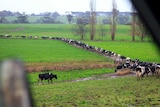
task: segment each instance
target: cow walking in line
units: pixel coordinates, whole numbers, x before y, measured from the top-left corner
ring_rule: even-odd
[[[43,80],[48,80],[48,84],[50,81],[52,84],[52,80],[53,78],[57,79],[57,75],[50,73],[42,73],[44,74],[39,74],[38,77],[39,77],[38,82],[40,81],[43,82]]]

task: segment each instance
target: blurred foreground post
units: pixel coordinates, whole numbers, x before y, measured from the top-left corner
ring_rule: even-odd
[[[29,89],[27,82],[25,68],[22,62],[23,61],[21,61],[17,59],[9,59],[2,61],[0,64],[0,107],[32,107],[31,97]]]

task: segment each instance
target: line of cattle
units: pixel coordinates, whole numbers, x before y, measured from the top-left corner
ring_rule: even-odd
[[[48,39],[53,40],[60,40],[70,44],[77,47],[85,49],[89,51],[95,52],[104,56],[113,60],[114,60],[114,63],[117,64],[115,71],[116,73],[119,70],[128,68],[133,71],[135,71],[136,75],[137,75],[137,79],[140,79],[146,75],[148,76],[149,73],[157,75],[160,75],[160,64],[155,63],[151,62],[147,62],[139,61],[138,59],[132,60],[128,57],[123,56],[112,51],[106,50],[102,48],[88,45],[89,44],[84,43],[80,41],[77,41],[72,39],[60,37],[55,37],[41,36],[43,37],[35,36],[15,36],[15,38],[23,38],[23,39],[27,38],[32,39],[36,39],[40,38],[46,40]],[[0,38],[11,38],[14,36],[10,35],[0,35]],[[38,77],[42,80],[43,80],[44,77]],[[47,75],[49,75],[48,73]]]
[[[66,38],[61,37],[57,37],[41,36],[42,37],[38,36],[24,36],[24,35],[22,36],[18,35],[14,36],[10,35],[0,35],[0,38],[17,38],[28,39],[26,38],[31,39],[37,39],[52,40],[60,40],[71,44],[75,46],[83,48],[87,50],[96,52],[105,56],[106,57],[113,59],[115,62],[116,63],[123,63],[127,61],[129,58],[130,60],[130,58],[123,56],[121,56],[121,55],[111,51],[103,49],[99,47],[91,46],[80,41],[78,41]]]
[[[155,63],[151,62],[147,62],[139,61],[138,59],[132,60],[128,57],[122,56],[121,55],[116,53],[112,51],[106,50],[105,49],[93,46],[91,46],[80,41],[78,41],[66,38],[55,38],[53,39],[60,40],[61,40],[68,43],[73,45],[77,47],[78,47],[94,52],[96,52],[104,56],[113,60],[114,60],[114,63],[117,64],[115,71],[116,73],[119,70],[125,69],[129,69],[128,68],[133,71],[135,71],[137,78],[138,79],[143,79],[141,78],[145,76],[143,75],[147,75],[147,77],[149,73],[152,73],[154,75],[159,75],[160,77],[160,64]]]
[[[140,61],[138,59],[132,60],[131,60],[125,63],[121,64],[120,64],[116,67],[115,72],[117,72],[119,70],[124,69],[128,69],[129,67],[130,71],[134,71],[136,73],[137,79],[138,80],[142,79],[144,76],[145,74],[148,78],[149,73],[156,76],[160,76],[160,64],[150,62],[146,62]]]

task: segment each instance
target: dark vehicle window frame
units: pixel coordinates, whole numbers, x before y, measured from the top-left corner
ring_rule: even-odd
[[[146,26],[149,30],[151,33],[156,44],[158,45],[160,51],[160,21],[159,23],[160,19],[159,21],[160,17],[160,11],[157,10],[160,10],[160,6],[158,5],[158,1],[154,0],[131,0],[131,4],[132,3],[139,14],[139,15],[147,26]]]

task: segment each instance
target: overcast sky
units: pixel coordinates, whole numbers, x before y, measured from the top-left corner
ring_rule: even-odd
[[[88,11],[90,10],[89,5],[90,0],[0,0],[0,11],[5,10],[9,10],[13,12],[17,12],[18,11],[22,13],[22,12],[26,12],[28,14],[35,13],[50,12],[54,12],[56,11],[62,14],[63,13],[65,13],[67,11]],[[111,11],[112,7],[112,0],[96,0],[96,11]],[[131,5],[129,1],[130,0],[116,0],[117,5],[117,9],[121,11],[122,12],[126,11],[129,12],[131,11]]]

